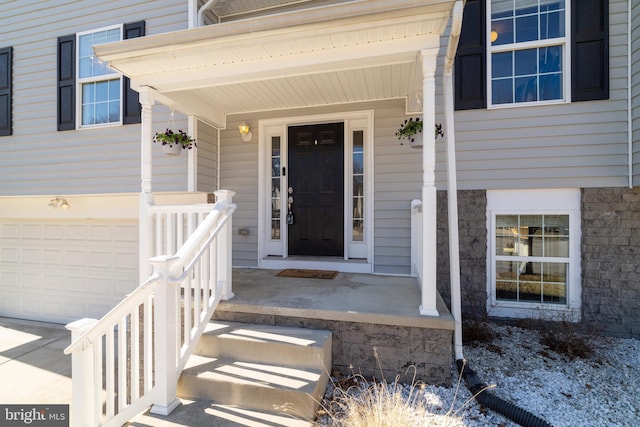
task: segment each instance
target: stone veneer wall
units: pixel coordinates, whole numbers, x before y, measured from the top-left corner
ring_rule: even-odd
[[[583,322],[599,328],[603,328],[606,334],[614,336],[640,338],[640,188],[591,188],[582,190],[582,301]]]
[[[614,336],[640,338],[640,188],[590,188],[582,190],[582,315],[584,324],[603,330],[606,334]],[[486,214],[486,192],[482,190],[458,191],[462,306],[463,318],[482,318],[486,316],[486,249],[487,245]],[[446,191],[439,191],[437,197],[438,228],[437,232],[438,268],[437,272],[438,290],[450,308],[447,197]]]
[[[343,375],[360,374],[368,378],[385,379],[391,383],[399,374],[404,381],[416,380],[435,385],[452,385],[451,365],[452,361],[452,330],[447,330],[363,323],[262,314],[233,312],[217,310],[214,314],[213,320],[221,320],[281,326],[289,326],[323,330],[330,330],[332,334],[332,368]]]
[[[487,203],[485,190],[458,191],[459,242],[460,254],[461,288],[461,301],[463,318],[478,319],[486,317],[486,310],[487,294],[486,290],[487,274],[486,267],[487,233],[486,209]],[[437,279],[438,289],[450,310],[449,253],[448,204],[446,191],[437,191]]]

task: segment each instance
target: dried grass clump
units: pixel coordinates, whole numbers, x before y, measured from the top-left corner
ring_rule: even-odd
[[[563,321],[555,323],[553,326],[540,331],[540,343],[544,345],[556,353],[568,356],[572,360],[579,358],[587,359],[592,357],[594,353],[594,346],[592,337],[583,333],[577,325],[570,322]]]
[[[341,427],[373,427],[427,426],[444,427],[464,427],[463,421],[450,410],[445,413],[437,414],[439,408],[433,408],[424,395],[424,386],[418,384],[404,385],[395,382],[390,384],[385,381],[369,383],[362,377],[355,376],[350,379],[355,385],[343,389],[338,384],[334,390],[334,395],[329,408],[325,408],[331,418],[331,425]]]
[[[463,320],[462,336],[463,344],[478,343],[490,343],[494,340],[495,336],[494,332],[492,331],[487,322],[475,320]]]

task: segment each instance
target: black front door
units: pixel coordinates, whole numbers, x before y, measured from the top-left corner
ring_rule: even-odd
[[[288,133],[288,152],[289,174],[288,179],[290,203],[290,212],[291,216],[288,220],[288,255],[329,256],[344,256],[344,183],[343,178],[344,148],[344,123],[326,124],[289,127]]]

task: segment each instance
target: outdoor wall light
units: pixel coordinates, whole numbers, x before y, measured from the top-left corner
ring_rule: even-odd
[[[252,137],[253,136],[249,126],[246,122],[242,122],[239,126],[239,131],[243,141],[247,142],[251,141]]]
[[[60,209],[65,210],[70,208],[70,206],[66,199],[61,197],[57,197],[55,198],[50,200],[50,202],[48,206],[54,209]]]

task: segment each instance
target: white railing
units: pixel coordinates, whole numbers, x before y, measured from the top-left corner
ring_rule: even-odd
[[[422,288],[422,269],[423,259],[422,236],[423,223],[422,212],[422,201],[417,199],[411,201],[411,275],[418,278],[418,282]]]
[[[186,240],[206,217],[213,208],[213,204],[193,204],[191,205],[155,205],[149,207],[149,213],[151,217],[151,225],[153,229],[151,235],[150,249],[151,257],[169,254],[173,254],[184,244]]]
[[[154,256],[151,260],[154,270],[152,276],[100,320],[82,319],[67,326],[72,332],[72,344],[64,350],[66,354],[72,354],[72,385],[73,393],[72,417],[74,426],[120,426],[152,405],[151,412],[167,415],[179,404],[176,394],[177,382],[180,374],[220,300],[232,298],[231,265],[231,218],[236,206],[231,203],[233,192],[221,191],[216,193],[218,200],[210,212],[173,255]]]

